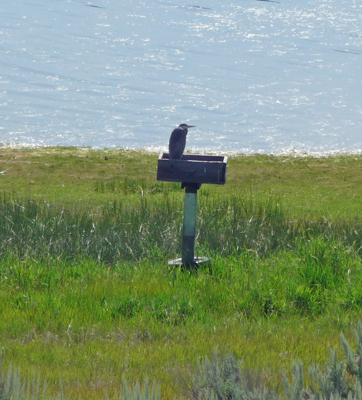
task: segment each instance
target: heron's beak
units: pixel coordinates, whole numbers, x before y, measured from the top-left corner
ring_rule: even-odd
[[[192,128],[197,126],[187,126],[187,128]]]

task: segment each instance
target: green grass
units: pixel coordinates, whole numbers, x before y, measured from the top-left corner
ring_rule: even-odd
[[[21,197],[31,197],[40,200],[83,208],[89,205],[93,208],[109,202],[122,200],[129,202],[143,195],[162,199],[164,195],[173,195],[180,196],[179,185],[170,183],[156,181],[157,164],[158,154],[120,149],[96,151],[89,149],[55,147],[34,149],[0,149],[0,172],[8,171],[0,175],[1,191]],[[199,193],[211,197],[218,193],[222,195],[235,192],[251,193],[255,196],[278,196],[285,206],[297,215],[346,216],[359,213],[359,201],[362,197],[362,183],[360,179],[362,164],[362,155],[341,155],[327,158],[299,157],[280,157],[263,155],[245,156],[229,156],[226,186],[204,185]]]
[[[362,300],[362,219],[359,214],[362,191],[360,180],[362,156],[338,156],[324,159],[262,156],[238,156],[229,158],[227,184],[223,186],[204,185],[199,192],[196,255],[212,257],[212,263],[193,272],[169,268],[166,261],[180,256],[184,195],[180,185],[156,181],[157,155],[133,151],[111,150],[97,151],[73,148],[47,148],[33,150],[1,150],[0,162],[0,190],[0,343],[5,368],[12,362],[29,380],[39,375],[47,381],[50,394],[58,391],[60,379],[65,395],[71,398],[103,399],[106,391],[112,396],[122,385],[122,376],[132,383],[148,378],[161,384],[161,397],[169,399],[179,395],[172,378],[173,372],[188,373],[196,368],[197,361],[212,353],[215,348],[243,359],[245,367],[268,385],[282,391],[281,370],[291,371],[292,362],[300,358],[305,365],[327,361],[326,343],[337,346],[342,329],[348,338],[360,315]]]

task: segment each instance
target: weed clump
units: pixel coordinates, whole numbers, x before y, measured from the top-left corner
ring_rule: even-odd
[[[47,387],[44,382],[42,386],[40,377],[31,381],[27,381],[21,378],[20,374],[20,370],[15,371],[11,367],[7,372],[3,372],[1,366],[1,358],[0,361],[0,400],[67,400],[62,391],[56,395],[47,396]],[[161,400],[160,385],[154,382],[151,384],[148,378],[145,379],[142,385],[138,381],[132,386],[128,386],[126,379],[124,378],[121,392],[118,396],[117,392],[112,399],[117,400]],[[106,392],[105,399],[108,400],[112,400]]]
[[[180,394],[185,397],[191,400],[277,400],[278,398],[275,394],[267,390],[265,386],[261,386],[259,381],[242,372],[242,361],[237,360],[231,353],[224,355],[220,355],[215,349],[210,359],[207,356],[197,363],[197,369],[188,379],[177,377],[176,380],[179,385]],[[260,385],[255,385],[257,380]]]
[[[357,329],[355,333],[357,343],[357,347],[354,352],[342,332],[341,335],[341,340],[345,361],[339,361],[337,355],[337,349],[333,349],[329,346],[329,362],[322,368],[313,364],[308,369],[310,381],[309,387],[304,388],[304,378],[303,363],[293,362],[293,374],[291,382],[283,372],[283,380],[285,395],[288,400],[340,400],[344,399],[353,400],[362,400],[362,324],[360,320]]]
[[[242,361],[237,360],[232,354],[221,355],[215,350],[210,359],[206,357],[197,363],[196,371],[190,374],[188,379],[176,377],[180,394],[190,400],[345,400],[362,400],[362,325],[361,320],[355,333],[358,346],[354,352],[342,332],[341,340],[345,361],[339,361],[337,355],[337,349],[329,348],[330,361],[322,368],[313,364],[308,369],[310,384],[305,386],[304,370],[302,362],[293,362],[291,380],[284,371],[282,376],[284,393],[281,397],[274,391],[268,390],[258,377],[254,378],[242,371]]]
[[[47,387],[45,383],[42,386],[40,377],[32,380],[27,381],[26,379],[22,379],[20,375],[20,369],[16,370],[11,368],[6,372],[3,371],[0,357],[0,400],[36,400],[40,399],[45,400],[65,400],[63,393],[51,398],[47,396]]]
[[[143,383],[143,385],[140,384],[140,382],[136,382],[134,386],[130,387],[127,383],[126,379],[123,379],[123,387],[120,395],[115,394],[114,400],[160,400],[161,398],[160,385],[154,382],[152,384],[147,377]],[[111,400],[107,393],[106,395],[106,400]]]

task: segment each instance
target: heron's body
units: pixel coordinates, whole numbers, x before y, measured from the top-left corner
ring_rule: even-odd
[[[169,153],[170,159],[180,160],[182,157],[184,150],[185,150],[187,133],[188,133],[188,128],[191,128],[195,126],[189,126],[186,124],[181,124],[181,125],[173,130],[170,137],[169,146]]]

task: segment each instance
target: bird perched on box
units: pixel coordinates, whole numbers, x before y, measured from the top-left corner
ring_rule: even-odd
[[[186,138],[188,131],[189,128],[192,128],[196,126],[190,126],[186,124],[181,124],[181,125],[173,130],[170,137],[169,144],[169,156],[170,160],[174,159],[175,160],[180,160],[182,157],[186,144]]]

